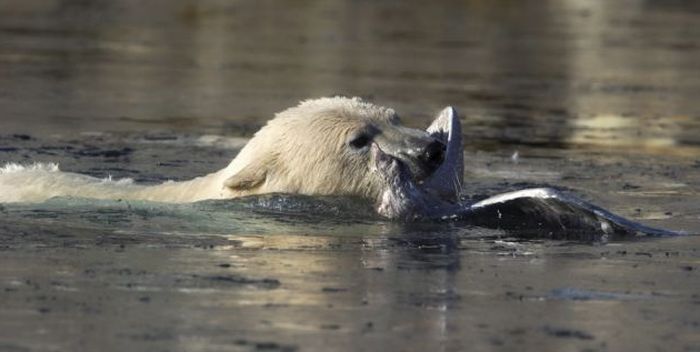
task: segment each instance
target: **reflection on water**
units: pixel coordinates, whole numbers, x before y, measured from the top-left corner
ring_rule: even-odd
[[[207,201],[191,204],[173,204],[57,198],[41,204],[7,204],[0,206],[0,315],[0,338],[12,350],[74,349],[87,345],[90,349],[197,350],[327,350],[330,343],[342,350],[396,350],[408,347],[418,349],[462,350],[467,346],[557,350],[571,346],[581,348],[643,346],[662,340],[665,347],[693,347],[697,330],[691,322],[698,281],[691,279],[698,261],[698,237],[591,245],[509,237],[501,231],[471,228],[449,223],[399,224],[376,219],[368,204],[350,199],[274,195],[227,201]],[[543,157],[528,149],[515,163],[508,154],[490,153],[470,154],[471,167],[479,170],[465,186],[473,197],[545,183],[567,184],[617,212],[656,226],[692,231],[700,228],[697,177],[690,166],[650,155],[647,160],[638,163],[605,154],[588,157],[574,154],[564,163],[556,150]],[[17,150],[3,153],[11,161],[54,160],[74,171],[134,177],[145,182],[160,182],[169,177],[188,178],[228,161],[238,139],[107,133],[81,136],[77,139],[0,137],[2,145],[13,144]],[[133,149],[127,153],[107,153],[126,146]],[[625,180],[614,176],[629,172]]]
[[[454,105],[463,113],[467,146],[466,193],[476,198],[506,190],[543,185],[563,186],[626,217],[645,220],[651,225],[693,232],[700,228],[700,149],[699,2],[679,1],[445,1],[428,5],[418,1],[332,1],[48,0],[0,3],[0,162],[61,162],[61,169],[99,176],[129,177],[148,183],[191,178],[224,167],[255,130],[276,112],[306,98],[332,94],[361,95],[397,109],[409,124],[422,125],[444,105]],[[54,350],[325,351],[331,346],[338,350],[697,350],[700,345],[694,307],[698,302],[698,237],[592,245],[511,238],[500,232],[442,224],[404,225],[377,220],[360,203],[298,203],[300,210],[286,215],[272,198],[252,201],[174,206],[58,199],[39,205],[0,206],[0,351]]]
[[[340,350],[438,349],[442,351],[464,350],[465,346],[533,349],[594,348],[602,343],[615,349],[632,346],[641,348],[656,340],[673,349],[694,346],[696,328],[686,322],[695,318],[687,308],[693,304],[699,283],[691,277],[697,261],[697,237],[686,237],[655,242],[634,242],[596,246],[506,238],[494,240],[491,234],[437,224],[404,226],[376,221],[362,226],[330,222],[303,234],[298,222],[273,221],[275,217],[249,223],[237,218],[242,210],[232,212],[227,234],[209,235],[224,228],[203,228],[202,233],[169,232],[188,228],[163,214],[178,211],[158,206],[148,211],[162,213],[138,225],[139,206],[122,212],[134,212],[128,224],[114,222],[114,214],[103,209],[76,211],[79,201],[64,203],[73,219],[50,220],[46,211],[31,222],[13,215],[52,206],[6,206],[0,232],[0,286],[2,294],[0,336],[10,350],[33,350],[90,348],[162,350],[327,350],[330,343]],[[188,219],[200,223],[205,219]]]

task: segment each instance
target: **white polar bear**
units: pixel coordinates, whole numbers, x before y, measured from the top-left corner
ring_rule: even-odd
[[[455,199],[462,179],[462,152],[458,120],[452,109],[446,109],[429,130],[425,131],[403,127],[395,111],[369,103],[358,98],[333,97],[305,101],[294,107],[279,113],[260,130],[255,135],[226,168],[208,175],[182,182],[168,182],[154,186],[137,185],[128,180],[111,181],[73,173],[60,172],[55,165],[37,165],[25,167],[12,164],[0,169],[0,202],[37,202],[58,196],[68,196],[103,199],[129,199],[165,202],[190,202],[208,199],[223,199],[274,192],[313,195],[340,195],[357,196],[380,203],[386,197],[387,179],[378,171],[378,152],[399,162],[410,175],[411,181],[421,185],[428,193],[442,196],[447,199]],[[445,166],[446,156],[454,161],[451,168]]]

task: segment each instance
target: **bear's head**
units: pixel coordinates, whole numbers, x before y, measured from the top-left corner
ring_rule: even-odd
[[[276,192],[315,195],[343,195],[356,196],[378,201],[388,186],[386,173],[378,172],[386,163],[380,159],[388,157],[400,166],[407,180],[442,198],[454,199],[461,179],[461,140],[459,136],[459,121],[451,108],[445,109],[427,131],[404,127],[394,110],[378,106],[357,98],[334,97],[305,101],[297,106],[279,113],[262,128],[241,151],[226,170],[227,178],[223,185],[235,196]],[[458,159],[446,163],[447,158]]]

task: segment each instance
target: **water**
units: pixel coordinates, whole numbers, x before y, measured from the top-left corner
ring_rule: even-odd
[[[269,1],[119,1],[0,2],[0,162],[59,162],[62,169],[102,177],[129,177],[144,183],[187,179],[225,167],[252,133],[270,116],[302,99],[338,93],[365,96],[397,110],[408,125],[424,127],[444,105],[454,105],[462,113],[466,146],[466,193],[476,198],[502,191],[545,185],[560,186],[619,214],[654,226],[700,233],[700,60],[700,6],[691,1],[556,1],[518,2],[448,1],[427,7],[416,1],[301,1],[287,4]],[[598,243],[521,238],[497,231],[445,223],[408,225],[378,220],[364,203],[349,199],[272,196],[234,201],[173,205],[137,202],[54,199],[45,203],[0,206],[0,351],[69,350],[218,351],[433,350],[700,350],[699,236]]]

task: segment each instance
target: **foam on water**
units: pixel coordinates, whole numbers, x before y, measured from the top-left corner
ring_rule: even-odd
[[[7,174],[25,172],[43,171],[46,172],[58,172],[59,168],[57,163],[35,163],[28,165],[24,165],[17,163],[6,163],[4,166],[0,167],[0,175]]]

